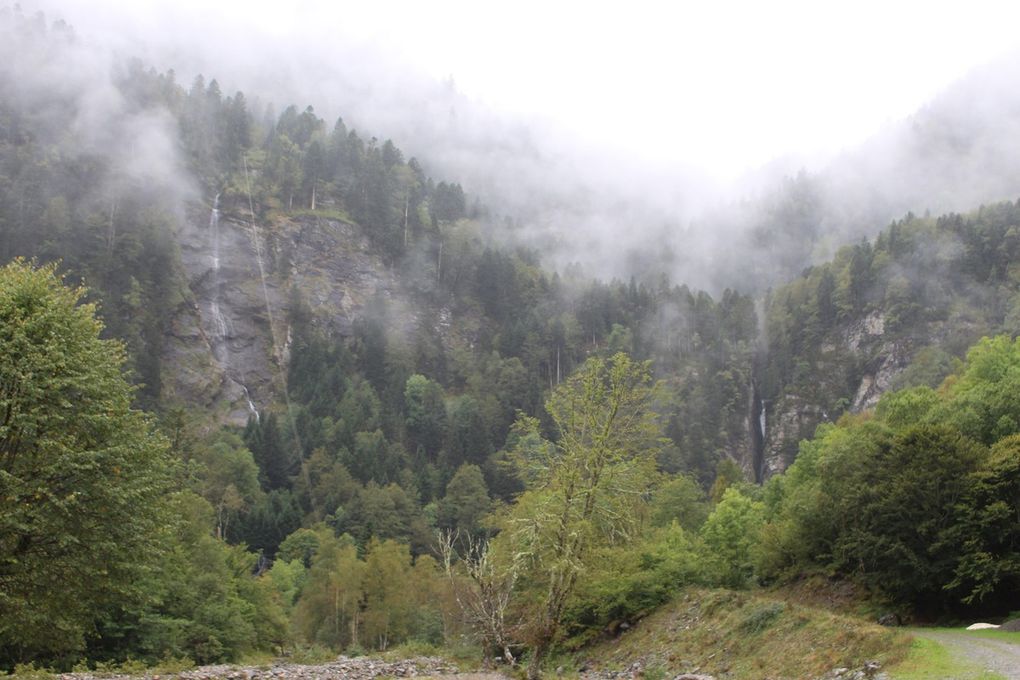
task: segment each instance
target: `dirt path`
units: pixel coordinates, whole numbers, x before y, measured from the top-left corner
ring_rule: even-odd
[[[955,657],[976,665],[979,669],[992,671],[1010,680],[1020,680],[1020,644],[982,637],[967,632],[943,631],[927,631],[923,629],[916,629],[910,632],[916,636],[932,640],[942,645]]]

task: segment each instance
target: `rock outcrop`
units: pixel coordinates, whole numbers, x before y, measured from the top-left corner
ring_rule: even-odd
[[[894,386],[897,378],[909,365],[916,343],[909,339],[891,334],[885,313],[875,310],[866,316],[848,323],[813,350],[805,352],[813,361],[803,363],[807,377],[798,377],[788,383],[779,397],[767,411],[762,467],[765,479],[786,469],[796,457],[800,440],[811,437],[820,423],[834,420],[845,411],[860,412],[874,407],[882,395]]]
[[[288,317],[291,290],[294,286],[324,320],[330,332],[349,335],[354,319],[376,295],[388,299],[401,298],[398,280],[377,254],[373,253],[359,226],[341,220],[307,216],[276,220],[270,225],[252,222],[250,218],[226,205],[214,233],[210,216],[211,206],[196,206],[176,231],[182,276],[187,283],[184,299],[173,313],[164,348],[164,365],[173,367],[163,382],[163,397],[170,403],[195,403],[213,414],[215,421],[243,425],[255,411],[282,397],[290,340]],[[402,314],[406,324],[418,323],[415,313]],[[214,260],[214,238],[219,240]]]

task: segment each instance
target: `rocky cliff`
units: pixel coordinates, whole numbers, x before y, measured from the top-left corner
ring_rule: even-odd
[[[396,276],[371,249],[360,227],[342,219],[311,214],[275,219],[268,223],[251,219],[244,205],[224,200],[222,207],[213,199],[207,204],[194,206],[176,229],[180,265],[187,288],[186,301],[173,312],[163,358],[171,373],[164,381],[164,399],[169,403],[187,403],[207,409],[217,421],[241,425],[270,403],[282,399],[290,344],[289,314],[291,288],[296,287],[334,333],[350,335],[353,320],[376,297],[390,299],[404,296]],[[416,323],[416,315],[410,314],[405,322]]]

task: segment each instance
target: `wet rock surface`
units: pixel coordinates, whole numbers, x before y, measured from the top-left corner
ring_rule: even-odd
[[[308,216],[275,219],[270,225],[258,221],[254,228],[245,210],[225,199],[220,213],[213,205],[196,205],[175,231],[186,298],[175,311],[165,334],[163,361],[170,369],[164,377],[163,393],[169,400],[199,404],[220,414],[216,419],[243,426],[250,415],[280,397],[289,349],[288,312],[292,287],[298,289],[310,307],[323,317],[328,333],[350,335],[354,320],[377,295],[393,304],[407,297],[390,268],[375,253],[359,226],[339,220]],[[400,315],[410,327],[420,322],[411,305],[404,305],[409,311]]]

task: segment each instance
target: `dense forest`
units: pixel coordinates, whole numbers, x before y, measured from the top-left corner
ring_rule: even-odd
[[[550,272],[538,251],[505,245],[496,235],[515,226],[395,146],[293,105],[281,111],[199,76],[185,88],[174,74],[119,62],[104,109],[110,129],[89,139],[76,127],[87,101],[81,89],[47,87],[14,68],[0,72],[0,445],[0,610],[0,669],[31,662],[58,668],[131,659],[225,662],[259,651],[279,654],[321,649],[357,653],[408,644],[450,647],[469,639],[484,656],[527,657],[535,673],[556,645],[575,649],[617,622],[647,612],[688,584],[743,588],[819,573],[865,583],[894,607],[932,617],[1016,608],[1020,390],[1018,261],[1020,204],[1004,203],[939,218],[909,216],[774,290],[709,294],[647,271],[625,281],[590,278],[578,267]],[[221,213],[253,232],[267,317],[257,321],[275,346],[264,362],[276,376],[242,427],[167,388],[183,367],[167,349],[182,310],[215,310],[185,272],[182,222],[217,228]],[[398,283],[353,307],[348,325],[322,305],[287,228],[349,228]],[[71,28],[5,10],[0,37],[31,66],[59,67],[81,47]],[[770,234],[805,226],[812,198],[803,178],[791,182]],[[268,286],[286,298],[273,317]],[[801,413],[795,428],[782,421],[791,408]]]

